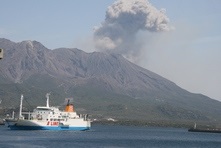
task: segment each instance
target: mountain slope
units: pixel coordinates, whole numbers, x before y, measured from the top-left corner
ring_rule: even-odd
[[[0,95],[3,100],[2,102],[4,106],[14,105],[18,105],[19,100],[19,96],[22,92],[34,106],[46,102],[44,97],[47,92],[52,92],[53,101],[51,100],[52,104],[63,104],[63,97],[74,97],[74,101],[79,111],[92,114],[93,117],[100,118],[104,118],[111,117],[120,119],[155,120],[195,120],[208,121],[221,120],[218,114],[221,110],[221,103],[199,94],[193,94],[179,87],[174,83],[152,72],[138,66],[125,59],[121,55],[95,52],[91,53],[86,53],[78,49],[73,49],[61,48],[53,50],[49,50],[40,43],[36,41],[26,41],[15,43],[6,39],[0,39],[0,47],[5,49],[4,59],[0,61]]]

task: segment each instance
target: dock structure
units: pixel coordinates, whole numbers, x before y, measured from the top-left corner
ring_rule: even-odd
[[[221,133],[221,129],[219,128],[197,128],[196,123],[195,123],[193,128],[188,129],[189,132],[201,132],[214,133]]]
[[[198,129],[191,128],[187,131],[192,132],[200,132],[213,133],[221,133],[221,129],[216,129],[208,128],[202,129],[204,128]]]

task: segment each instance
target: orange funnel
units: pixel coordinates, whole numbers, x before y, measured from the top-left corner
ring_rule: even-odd
[[[68,99],[68,102],[65,108],[65,112],[74,112],[74,108],[73,104],[70,104]]]

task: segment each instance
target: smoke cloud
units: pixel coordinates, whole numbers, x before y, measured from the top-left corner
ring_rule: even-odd
[[[94,36],[95,46],[97,50],[104,51],[108,51],[112,52],[119,53],[127,57],[136,57],[139,53],[141,49],[142,45],[141,40],[137,39],[137,34],[141,31],[155,32],[168,31],[172,28],[168,25],[169,19],[165,14],[166,10],[164,9],[158,10],[153,6],[146,0],[118,0],[108,7],[106,12],[106,16],[105,20],[99,27],[95,27],[94,32]]]

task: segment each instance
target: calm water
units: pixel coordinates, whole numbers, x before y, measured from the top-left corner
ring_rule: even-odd
[[[213,133],[191,133],[187,132],[187,129],[167,128],[138,127],[130,126],[114,126],[98,125],[94,125],[90,131],[79,132],[73,131],[12,131],[3,126],[0,126],[0,148],[62,148],[85,147],[137,147],[170,148],[192,148],[216,148],[221,147],[221,134]]]

